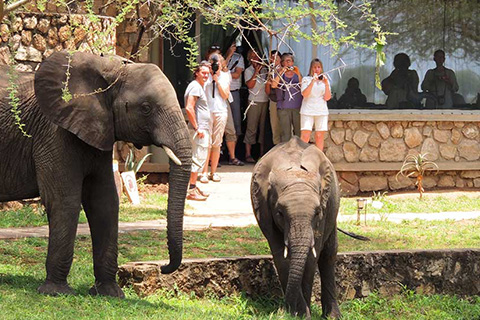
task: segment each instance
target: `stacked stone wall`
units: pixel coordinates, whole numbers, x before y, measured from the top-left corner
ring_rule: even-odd
[[[6,17],[0,25],[0,64],[12,64],[15,60],[18,64],[18,69],[24,71],[34,71],[37,65],[44,59],[56,51],[67,50],[77,50],[96,53],[101,52],[115,53],[115,29],[112,18],[100,17],[98,21],[92,21],[85,15],[76,14],[72,15],[43,13],[19,13],[9,21]]]
[[[359,192],[368,192],[372,191],[410,189],[414,188],[415,180],[398,175],[398,171],[386,170],[380,171],[375,167],[381,164],[395,164],[399,171],[402,163],[409,154],[428,153],[428,159],[441,165],[441,169],[436,175],[432,172],[428,173],[424,181],[424,189],[457,187],[464,188],[480,188],[480,171],[467,169],[468,165],[479,163],[480,155],[480,122],[448,121],[331,121],[329,125],[330,131],[326,134],[325,145],[325,152],[327,156],[338,169],[342,192],[347,195],[353,195]],[[342,164],[356,164],[354,163],[371,164],[371,170],[355,171],[342,171]],[[448,163],[456,164],[457,170],[448,170]],[[466,170],[458,170],[464,163]]]
[[[367,297],[372,292],[377,292],[384,297],[400,293],[405,288],[424,294],[437,294],[476,295],[480,294],[480,251],[476,249],[456,249],[458,250],[404,251],[388,251],[341,253],[337,255],[336,278],[339,300]],[[185,260],[177,271],[169,275],[161,274],[160,266],[169,262],[167,261],[129,263],[119,267],[119,282],[122,287],[132,287],[140,295],[151,294],[160,289],[177,290],[188,293],[193,292],[200,297],[212,293],[221,297],[226,295],[242,292],[255,297],[269,296],[282,297],[282,292],[271,256],[252,256],[238,258]],[[313,300],[320,301],[320,281],[317,273],[314,281]]]

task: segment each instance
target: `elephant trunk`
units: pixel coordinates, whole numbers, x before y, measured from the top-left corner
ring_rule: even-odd
[[[181,162],[180,166],[172,160],[168,161],[170,165],[169,180],[168,205],[167,212],[167,237],[169,254],[170,260],[169,264],[161,267],[161,273],[166,274],[171,273],[178,269],[182,260],[183,238],[183,219],[186,195],[190,177],[192,158],[192,151],[190,139],[188,135],[188,130],[184,121],[178,123],[183,127],[174,133],[180,135],[176,138],[176,142],[172,144],[172,150]]]
[[[304,233],[308,228],[306,224],[302,226],[298,225],[291,227],[289,238],[290,263],[288,279],[285,294],[286,305],[289,312],[295,315],[305,315],[309,316],[308,304],[303,296],[302,287],[302,282],[306,263],[308,256],[311,251],[313,240],[313,233]]]

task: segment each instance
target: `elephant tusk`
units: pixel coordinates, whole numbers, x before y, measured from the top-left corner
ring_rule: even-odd
[[[181,162],[171,149],[165,146],[163,146],[163,148],[170,159],[179,166],[183,164]]]
[[[286,259],[288,255],[288,250],[287,246],[285,246],[284,253],[284,258]]]
[[[317,259],[317,254],[314,247],[312,247],[312,253],[315,259],[316,257]]]

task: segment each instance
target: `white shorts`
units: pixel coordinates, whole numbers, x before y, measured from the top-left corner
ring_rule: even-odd
[[[300,117],[301,126],[301,130],[310,131],[312,131],[313,127],[314,125],[315,127],[315,131],[328,131],[328,115],[326,115],[314,116],[301,114]]]
[[[201,130],[204,134],[203,138],[198,137],[198,136],[193,129],[190,129],[190,134],[192,145],[192,157],[193,159],[191,172],[198,172],[202,171],[202,170],[207,158],[209,145],[211,144],[210,134],[208,130]]]

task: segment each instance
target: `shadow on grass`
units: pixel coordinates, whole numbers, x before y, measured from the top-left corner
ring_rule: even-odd
[[[33,276],[23,275],[16,275],[0,273],[0,286],[4,285],[9,286],[16,289],[22,289],[30,291],[36,291],[39,286],[44,282],[44,279],[39,279]]]

